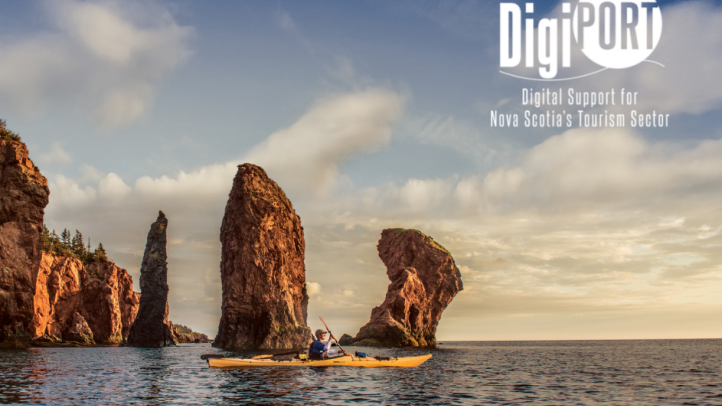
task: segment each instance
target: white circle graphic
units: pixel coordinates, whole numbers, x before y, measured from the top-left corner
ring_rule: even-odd
[[[581,44],[583,53],[592,61],[604,67],[616,69],[621,69],[634,66],[648,58],[656,47],[660,39],[662,30],[662,19],[661,12],[655,0],[583,0],[578,3],[573,16],[573,29],[576,40]],[[644,2],[648,7],[643,7]]]

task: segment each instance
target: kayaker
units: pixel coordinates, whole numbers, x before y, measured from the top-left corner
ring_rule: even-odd
[[[329,339],[325,344],[324,342],[327,332],[323,330],[319,329],[315,331],[316,340],[309,346],[309,359],[325,359],[330,357],[328,355],[337,354],[341,351],[338,350],[330,349],[333,340]],[[345,351],[343,355],[347,355]]]

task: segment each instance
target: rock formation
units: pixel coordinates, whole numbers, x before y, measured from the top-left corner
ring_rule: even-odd
[[[278,185],[270,179],[262,168],[249,164],[239,165],[226,207],[220,234],[222,246],[221,275],[223,293],[222,300],[222,313],[218,334],[213,345],[226,349],[280,349],[305,348],[312,340],[310,329],[307,325],[308,294],[306,290],[304,257],[305,245],[303,230],[300,219],[295,212],[291,203]]]
[[[362,327],[354,340],[354,345],[401,346],[413,346],[436,347],[435,331],[442,314],[457,293],[463,289],[461,276],[450,253],[431,238],[416,230],[387,229],[383,231],[377,247],[381,259],[387,267],[387,275],[391,281],[384,301],[380,306],[373,309],[369,323]]]
[[[206,334],[193,332],[189,334],[179,334],[178,339],[178,343],[207,343],[212,342]]]
[[[28,330],[33,339],[46,338],[57,341],[76,341],[71,330],[77,323],[74,313],[79,313],[91,331],[93,340],[100,344],[117,344],[127,337],[131,325],[139,308],[139,294],[133,291],[132,277],[124,270],[109,261],[100,261],[84,265],[76,258],[43,253],[38,273],[34,301],[35,313]]]
[[[54,340],[63,340],[63,332],[69,329],[75,313],[81,308],[82,300],[82,289],[87,280],[87,276],[82,263],[78,259],[43,253],[38,272],[34,299],[35,313],[29,331],[33,339],[45,336]]]
[[[60,256],[43,252],[41,237],[43,226],[44,209],[48,202],[49,194],[46,180],[28,157],[28,151],[24,143],[0,137],[0,346],[26,346],[30,340],[57,341],[81,337],[85,344],[93,341],[104,344],[119,343],[127,336],[138,309],[139,295],[133,291],[132,279],[125,270],[104,259],[85,266],[77,258]],[[82,321],[75,317],[76,312]],[[88,335],[85,326],[91,331]]]
[[[141,268],[140,284],[141,290],[140,307],[136,319],[132,325],[128,339],[128,345],[140,347],[160,347],[173,345],[177,343],[177,333],[168,319],[168,295],[169,289],[167,281],[167,255],[166,251],[167,239],[166,233],[168,222],[163,212],[161,210],[156,221],[152,224],[147,238],[147,242]]]
[[[140,293],[134,292],[132,278],[125,269],[120,268],[110,261],[100,261],[87,265],[87,272],[89,277],[83,287],[82,297],[83,303],[80,313],[86,320],[93,332],[95,341],[99,343],[119,343],[130,336],[129,332],[139,310]]]
[[[42,247],[40,237],[42,232],[44,209],[48,203],[49,191],[46,180],[28,157],[28,150],[24,143],[0,138],[0,344],[27,341],[26,331],[34,315],[33,301],[37,272],[42,255]]]
[[[66,341],[72,341],[90,345],[95,344],[92,331],[83,317],[76,311],[73,316],[72,322],[67,334],[66,335]]]
[[[343,334],[339,340],[338,344],[342,345],[340,346],[348,345],[352,345],[354,341],[354,338],[351,336],[347,334]]]
[[[192,331],[189,327],[182,325],[178,325],[174,324],[173,326],[178,334],[178,343],[207,343],[211,341],[207,335],[200,333]]]

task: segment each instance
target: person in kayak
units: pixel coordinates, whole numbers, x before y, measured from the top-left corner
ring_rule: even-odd
[[[325,344],[324,342],[327,332],[320,329],[315,331],[316,340],[309,346],[309,359],[325,359],[329,358],[329,355],[337,354],[341,351],[338,350],[330,349],[333,342],[330,338]],[[349,355],[344,352],[343,353],[345,355]]]

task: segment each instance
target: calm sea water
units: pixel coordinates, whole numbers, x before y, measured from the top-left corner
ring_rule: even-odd
[[[419,404],[498,405],[538,404],[545,405],[722,405],[722,340],[650,340],[635,341],[446,342],[433,351],[351,348],[376,355],[410,356],[432,352],[434,357],[419,367],[407,369],[321,368],[233,370],[209,369],[200,354],[218,351],[207,345],[188,344],[164,349],[108,348],[44,348],[0,351],[0,403],[79,405],[84,404],[293,404],[330,405],[354,403],[361,404],[415,405]],[[246,357],[258,353],[226,353]]]

